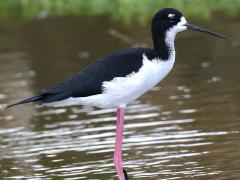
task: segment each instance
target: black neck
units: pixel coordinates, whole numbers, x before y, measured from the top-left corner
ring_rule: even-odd
[[[154,50],[158,57],[159,58],[163,60],[168,60],[172,52],[173,49],[174,51],[174,47],[170,47],[171,45],[166,42],[166,33],[161,31],[160,29],[152,27],[152,38],[153,40]]]

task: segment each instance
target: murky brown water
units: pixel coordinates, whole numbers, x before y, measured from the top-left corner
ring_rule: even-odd
[[[239,17],[228,18],[216,16],[211,22],[192,20],[195,24],[202,25],[211,29],[231,35],[232,41],[225,41],[192,32],[178,34],[177,42],[177,59],[175,67],[170,75],[158,86],[128,107],[126,120],[124,146],[124,165],[128,171],[130,179],[218,179],[240,179],[240,173],[240,71],[240,58]],[[115,172],[112,162],[112,157],[114,145],[115,115],[114,109],[102,110],[96,109],[92,111],[81,107],[59,108],[42,108],[35,105],[24,105],[5,111],[0,111],[0,179],[115,179]],[[82,18],[70,17],[66,18],[51,19],[26,23],[22,22],[0,22],[0,106],[36,94],[42,90],[53,85],[79,70],[99,57],[109,52],[134,45],[143,45],[152,46],[148,28],[135,25],[131,27],[122,27],[116,23],[109,22],[107,18]],[[128,36],[123,38],[116,30]]]

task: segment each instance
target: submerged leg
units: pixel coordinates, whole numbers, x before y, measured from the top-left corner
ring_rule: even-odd
[[[123,108],[118,108],[117,111],[117,117],[116,130],[115,145],[114,158],[114,162],[115,168],[117,172],[119,179],[120,180],[125,180],[125,179],[122,166],[122,143],[123,135],[124,121],[125,109]]]

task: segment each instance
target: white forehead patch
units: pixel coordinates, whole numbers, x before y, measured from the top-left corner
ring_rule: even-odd
[[[175,17],[175,14],[169,14],[168,17],[171,18]]]
[[[185,18],[185,17],[182,16],[180,19],[180,21],[175,25],[168,29],[166,33],[166,40],[164,40],[168,43],[173,43],[175,38],[175,35],[179,32],[186,30],[188,28],[185,25],[187,22]]]
[[[187,23],[186,19],[184,19],[186,18],[182,16],[180,19],[180,23],[179,21],[178,25],[183,25]]]

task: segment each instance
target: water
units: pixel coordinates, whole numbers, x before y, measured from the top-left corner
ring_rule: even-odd
[[[5,104],[31,96],[38,93],[42,90],[55,84],[107,53],[118,49],[135,46],[151,46],[151,40],[149,36],[149,28],[136,25],[125,27],[109,21],[106,17],[91,18],[63,17],[30,22],[0,21],[0,159],[1,179],[116,179],[115,172],[112,162],[115,128],[115,109],[99,110],[80,107],[60,108],[44,108],[33,105],[20,106],[6,111],[2,108]],[[210,21],[191,20],[196,24],[203,25],[219,32],[224,32],[231,35],[232,41],[224,41],[197,33],[189,32],[179,34],[176,41],[177,57],[176,65],[170,75],[158,86],[128,106],[126,120],[124,146],[124,166],[128,172],[130,179],[239,179],[240,149],[239,137],[240,119],[240,70],[240,63],[239,59],[240,41],[238,33],[240,17],[230,18],[216,16]]]

